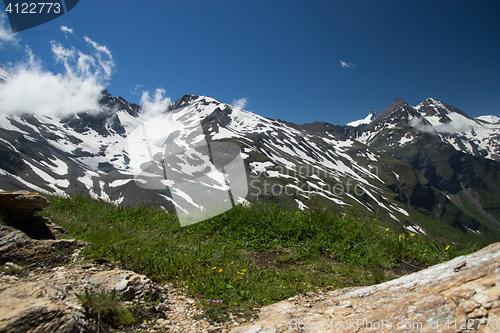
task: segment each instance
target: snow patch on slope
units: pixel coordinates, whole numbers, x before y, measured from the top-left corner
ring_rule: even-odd
[[[499,117],[492,115],[484,115],[486,116],[482,116],[476,117],[476,119],[488,122],[493,124],[498,123],[500,122],[500,117]]]

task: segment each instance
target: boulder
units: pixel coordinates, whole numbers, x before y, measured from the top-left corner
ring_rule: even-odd
[[[139,299],[155,293],[155,288],[151,280],[144,276],[132,272],[115,268],[112,270],[108,270],[99,272],[91,276],[88,281],[92,285],[97,286],[101,289],[110,292],[114,290],[120,294],[123,300],[128,300]]]
[[[68,256],[77,249],[89,244],[82,241],[72,239],[44,240],[31,239],[27,234],[10,226],[4,226],[0,225],[0,264],[8,262],[12,262],[21,263],[29,268],[34,267],[41,268],[59,264],[66,264],[72,259]]]
[[[49,203],[46,198],[37,193],[21,190],[22,191],[8,192],[0,192],[0,211],[9,213],[24,214],[32,214],[37,211],[41,211],[44,207],[45,208],[49,207]]]
[[[62,333],[93,332],[95,327],[84,318],[81,302],[76,295],[83,295],[86,289],[100,292],[116,290],[120,298],[137,301],[145,296],[159,294],[159,289],[146,277],[130,271],[116,269],[108,270],[103,266],[95,265],[90,266],[78,265],[69,265],[54,268],[39,274],[30,274],[18,277],[10,275],[0,275],[0,332],[58,332]]]
[[[185,295],[185,291],[177,290],[170,285],[163,287],[156,285],[145,276],[126,270],[120,269],[105,259],[105,264],[99,264],[98,261],[90,262],[79,256],[80,249],[89,244],[82,241],[71,239],[50,239],[42,238],[34,239],[27,233],[12,227],[16,223],[33,233],[33,219],[44,219],[38,216],[22,219],[23,215],[11,214],[10,225],[0,225],[0,333],[36,332],[81,333],[106,332],[110,328],[92,318],[86,318],[82,300],[88,299],[89,295],[100,297],[113,297],[122,306],[132,311],[136,322],[134,326],[123,328],[127,332],[160,332],[171,331],[197,333],[223,329],[222,325],[212,326],[205,320],[194,319],[202,315],[202,311],[197,305],[195,300]],[[53,230],[60,228],[47,219],[38,221],[45,223]],[[36,237],[41,236],[37,230]]]
[[[500,243],[496,243],[470,255],[458,257],[452,260],[400,278],[373,286],[348,288],[302,295],[262,308],[260,314],[260,319],[250,324],[246,324],[233,329],[232,333],[273,333],[296,332],[456,332],[472,330],[483,332],[498,332],[500,328]]]
[[[14,192],[0,192],[0,213],[4,222],[9,225],[24,232],[30,237],[36,239],[56,239],[56,235],[65,233],[64,229],[56,225],[46,218],[39,216],[34,216],[34,213],[50,206],[47,199],[37,193],[22,190]]]
[[[82,263],[77,251],[89,243],[72,239],[40,240],[30,238],[23,232],[8,226],[0,226],[0,333],[35,332],[57,332],[61,333],[96,332],[95,325],[84,318],[82,304],[76,295],[83,295],[87,290],[99,292],[108,292],[116,291],[119,299],[138,302],[138,300],[151,298],[155,300],[160,297],[160,289],[147,277],[133,272],[116,268],[112,269],[106,265]]]

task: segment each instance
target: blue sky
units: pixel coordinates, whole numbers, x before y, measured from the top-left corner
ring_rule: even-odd
[[[8,68],[25,58],[27,45],[47,70],[55,74],[64,72],[63,64],[56,62],[51,49],[51,41],[57,41],[64,48],[90,52],[85,36],[112,54],[112,74],[102,79],[109,93],[140,104],[142,91],[149,91],[152,96],[157,88],[162,88],[173,101],[184,94],[207,95],[227,103],[243,98],[247,99],[246,109],[266,117],[277,118],[297,123],[320,121],[341,124],[364,117],[373,109],[382,112],[398,97],[415,106],[429,96],[457,107],[472,116],[491,114],[500,116],[500,1],[492,1],[382,1],[317,1],[275,0],[271,1],[153,0],[82,0],[73,10],[53,21],[17,34],[15,42],[3,42],[0,48],[0,65]],[[60,31],[62,26],[72,29],[72,33]]]

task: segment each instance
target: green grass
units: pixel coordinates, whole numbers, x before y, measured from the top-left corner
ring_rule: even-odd
[[[158,282],[171,282],[186,289],[189,294],[197,299],[198,305],[204,309],[204,316],[214,321],[226,320],[229,314],[248,317],[254,315],[256,308],[279,301],[300,293],[330,286],[337,288],[378,283],[389,279],[389,272],[402,260],[417,261],[428,264],[435,264],[475,250],[473,247],[460,248],[409,233],[402,234],[383,227],[374,220],[361,220],[346,216],[341,217],[327,210],[315,210],[308,212],[284,209],[278,205],[256,203],[249,207],[238,206],[214,218],[184,228],[180,227],[176,216],[153,207],[131,208],[121,208],[83,196],[72,198],[48,197],[52,206],[44,210],[43,215],[65,228],[71,236],[92,243],[84,251],[84,255],[92,259],[108,260],[147,276]]]

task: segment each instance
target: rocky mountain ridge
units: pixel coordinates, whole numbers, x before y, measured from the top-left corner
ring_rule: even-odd
[[[387,153],[401,161],[412,165],[428,182],[431,187],[437,189],[461,209],[476,217],[487,219],[496,225],[499,217],[498,202],[500,202],[497,164],[499,150],[500,126],[472,118],[462,111],[439,101],[429,98],[414,108],[399,98],[374,121],[359,131],[350,136],[381,152]]]
[[[377,140],[377,136],[385,129],[407,129],[411,131],[401,138],[399,144],[404,145],[412,142],[411,132],[419,132],[435,134],[442,141],[449,144],[457,150],[476,156],[484,157],[498,161],[500,152],[499,140],[500,136],[500,127],[495,120],[495,116],[484,116],[476,118],[471,117],[461,110],[432,98],[428,98],[415,107],[409,105],[399,97],[394,103],[379,116],[367,124],[360,134],[354,135],[357,140],[368,145]],[[483,119],[490,119],[490,123]]]

